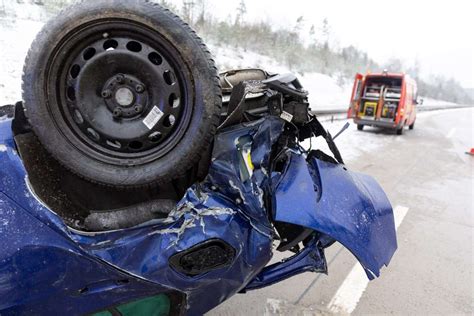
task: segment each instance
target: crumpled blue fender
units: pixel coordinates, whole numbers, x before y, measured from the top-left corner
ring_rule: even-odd
[[[375,180],[370,176],[348,171],[344,165],[331,163],[314,158],[310,158],[308,163],[303,155],[290,151],[288,163],[284,172],[277,178],[274,199],[274,220],[307,227],[329,236],[343,245],[352,252],[362,265],[370,280],[379,275],[381,266],[388,264],[397,247],[396,234],[392,207],[384,192]]]

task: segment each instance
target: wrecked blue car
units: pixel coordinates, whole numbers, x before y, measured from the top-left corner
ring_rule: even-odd
[[[218,76],[209,54],[197,36],[172,13],[147,1],[100,1],[81,2],[48,24],[33,45],[26,62],[23,80],[23,101],[0,109],[0,315],[202,315],[234,295],[271,285],[304,272],[328,273],[324,250],[337,241],[352,252],[371,279],[379,276],[381,267],[388,264],[397,247],[392,208],[384,192],[372,177],[347,170],[331,134],[327,132],[310,110],[307,93],[294,75],[274,75],[258,69],[246,69],[226,72]],[[304,148],[301,142],[317,136],[326,140],[330,152]],[[285,261],[269,264],[276,251],[290,253]]]

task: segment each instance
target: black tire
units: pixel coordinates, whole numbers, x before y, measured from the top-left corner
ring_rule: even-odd
[[[130,188],[156,185],[181,177],[195,165],[212,140],[217,127],[222,102],[221,91],[217,69],[209,51],[193,30],[177,16],[159,5],[146,0],[97,0],[80,2],[64,10],[47,24],[35,39],[26,58],[23,76],[23,96],[26,112],[34,131],[45,148],[63,165],[76,174],[92,182],[119,188]]]
[[[415,126],[415,122],[414,122],[410,125],[409,126],[409,130],[413,130]]]
[[[403,135],[404,129],[403,125],[402,127],[396,130],[396,134],[399,135]]]
[[[364,129],[364,125],[360,124],[358,124],[357,127],[358,130],[361,131]]]

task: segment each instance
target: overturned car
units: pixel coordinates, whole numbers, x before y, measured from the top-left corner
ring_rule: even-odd
[[[0,231],[2,250],[0,254],[0,314],[5,315],[32,314],[113,315],[148,314],[152,315],[203,314],[235,294],[267,286],[304,272],[327,273],[324,250],[335,242],[341,243],[353,253],[371,279],[379,275],[381,267],[388,264],[397,247],[392,208],[383,190],[371,177],[347,170],[333,138],[310,112],[307,93],[294,75],[275,75],[259,69],[242,69],[218,74],[210,54],[195,33],[175,15],[158,5],[145,1],[101,1],[79,3],[49,23],[35,41],[26,60],[23,82],[23,102],[2,108],[0,123]],[[326,140],[330,153],[303,148],[302,141],[319,136]],[[291,251],[292,255],[283,261],[269,265],[274,251]]]

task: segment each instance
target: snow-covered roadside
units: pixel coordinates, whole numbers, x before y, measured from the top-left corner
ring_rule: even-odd
[[[343,127],[346,123],[350,123],[349,128],[338,137],[335,142],[345,162],[349,165],[359,157],[375,152],[384,146],[399,146],[406,142],[410,133],[416,133],[416,129],[425,129],[431,127],[430,118],[444,112],[444,110],[435,110],[437,111],[421,112],[417,113],[417,128],[413,131],[404,130],[407,135],[399,136],[394,133],[387,130],[373,127],[366,127],[362,132],[357,130],[356,127],[351,120],[322,121],[323,126],[333,135],[336,135]],[[315,149],[319,149],[331,155],[331,153],[325,141],[321,137],[308,140],[303,143],[303,147],[307,149],[311,148]],[[465,148],[460,149],[469,148],[471,139],[468,132],[457,138],[465,140],[463,144]],[[469,113],[467,109],[452,109],[447,112],[452,113],[456,111],[460,113]],[[457,132],[456,128],[452,127],[451,130]],[[447,126],[454,126],[453,124],[447,124]],[[474,113],[471,109],[471,115],[474,115]],[[462,150],[460,152],[465,153]]]
[[[16,20],[1,20],[0,23],[0,53],[0,104],[11,104],[21,99],[21,79],[24,60],[27,54],[29,48],[36,35],[44,24],[41,22],[30,20],[18,19]]]
[[[300,81],[306,90],[309,91],[309,101],[313,110],[332,110],[347,109],[352,88],[352,83],[347,83],[342,87],[338,85],[336,79],[324,74],[316,73],[306,73],[304,74],[297,74]],[[210,44],[212,45],[208,45],[216,60],[218,67],[221,71],[239,68],[261,68],[273,73],[287,73],[292,71],[280,64],[272,58],[238,48]]]
[[[384,133],[362,132],[357,131],[354,124],[350,121],[346,120],[339,120],[341,121],[327,122],[322,122],[323,126],[333,135],[336,135],[343,127],[347,122],[351,123],[350,127],[337,138],[335,142],[344,160],[349,163],[353,161],[365,153],[374,152],[386,143],[387,139],[387,135]],[[302,146],[306,149],[312,148],[313,149],[319,149],[330,155],[332,155],[325,141],[320,137],[318,138],[313,138],[304,142]],[[401,137],[396,137],[393,139],[402,141]]]

